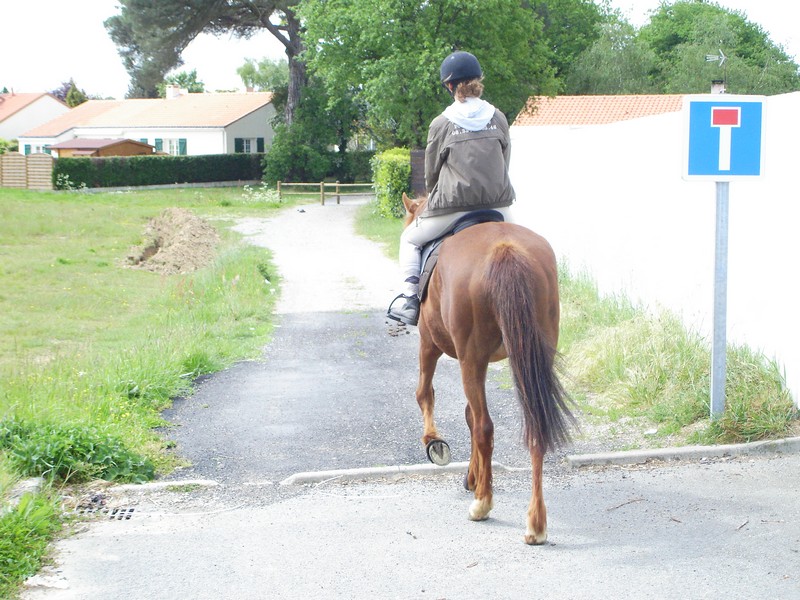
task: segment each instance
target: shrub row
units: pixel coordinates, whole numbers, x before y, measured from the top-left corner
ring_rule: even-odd
[[[92,188],[138,186],[183,183],[199,183],[203,182],[260,180],[263,154],[227,154],[191,156],[144,156],[89,158],[61,158],[56,160],[53,172],[53,184],[58,189],[83,186]]]

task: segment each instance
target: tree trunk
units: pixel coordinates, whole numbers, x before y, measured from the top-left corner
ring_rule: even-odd
[[[303,44],[300,35],[301,23],[293,12],[286,10],[285,14],[287,19],[289,41],[286,45],[286,53],[289,65],[289,79],[287,100],[284,113],[285,124],[291,125],[302,95],[303,90],[307,83],[307,71],[305,63],[298,58],[303,50]]]

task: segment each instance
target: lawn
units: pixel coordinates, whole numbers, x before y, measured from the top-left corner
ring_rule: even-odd
[[[175,460],[153,428],[162,424],[160,413],[175,396],[190,393],[195,377],[222,369],[238,360],[257,357],[269,338],[278,282],[267,251],[246,244],[228,228],[238,217],[268,214],[287,205],[268,192],[227,187],[119,193],[73,193],[0,190],[0,499],[23,477],[40,475],[51,484],[40,499],[28,500],[0,519],[0,530],[15,544],[0,544],[0,598],[13,594],[20,579],[35,569],[47,538],[55,531],[58,514],[48,497],[57,486],[99,478],[120,481],[142,481],[173,468]],[[183,208],[214,223],[221,241],[211,262],[195,272],[170,276],[129,267],[126,260],[131,247],[142,244],[146,224],[169,207]],[[3,565],[29,565],[19,569]]]

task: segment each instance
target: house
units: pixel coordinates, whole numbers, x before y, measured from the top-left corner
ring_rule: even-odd
[[[45,93],[12,93],[0,94],[0,139],[11,140],[17,139],[20,134],[70,111],[69,107],[53,95]]]
[[[69,140],[131,139],[155,147],[156,151],[174,155],[195,155],[264,152],[274,138],[271,123],[276,111],[272,103],[272,94],[263,92],[239,93],[182,93],[168,90],[168,98],[159,99],[90,100],[62,115],[19,136],[20,153],[27,154],[46,151],[50,147]]]
[[[687,181],[682,178],[687,142],[684,96],[568,96],[530,100],[511,127],[512,145],[510,175],[516,194],[514,219],[544,236],[570,271],[591,275],[602,295],[624,294],[633,302],[654,311],[664,309],[677,316],[692,330],[709,336],[714,307],[716,195],[714,181]],[[765,97],[764,116],[764,176],[731,182],[728,237],[727,322],[729,344],[745,344],[774,360],[796,402],[800,405],[800,347],[797,343],[800,318],[796,303],[794,268],[798,254],[796,238],[800,209],[794,176],[797,170],[796,140],[800,137],[800,92]],[[725,94],[713,94],[709,98],[725,103]]]
[[[87,156],[92,157],[148,155],[155,153],[155,147],[145,143],[128,139],[85,139],[75,138],[75,139],[62,142],[49,146],[49,150],[58,158]]]

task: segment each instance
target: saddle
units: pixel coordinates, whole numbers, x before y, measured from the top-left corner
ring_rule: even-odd
[[[424,245],[422,249],[421,271],[420,275],[418,296],[420,301],[424,301],[429,281],[438,260],[440,247],[444,240],[474,225],[489,222],[504,222],[504,217],[499,211],[491,209],[482,209],[470,212],[456,221],[450,230],[441,236]]]

